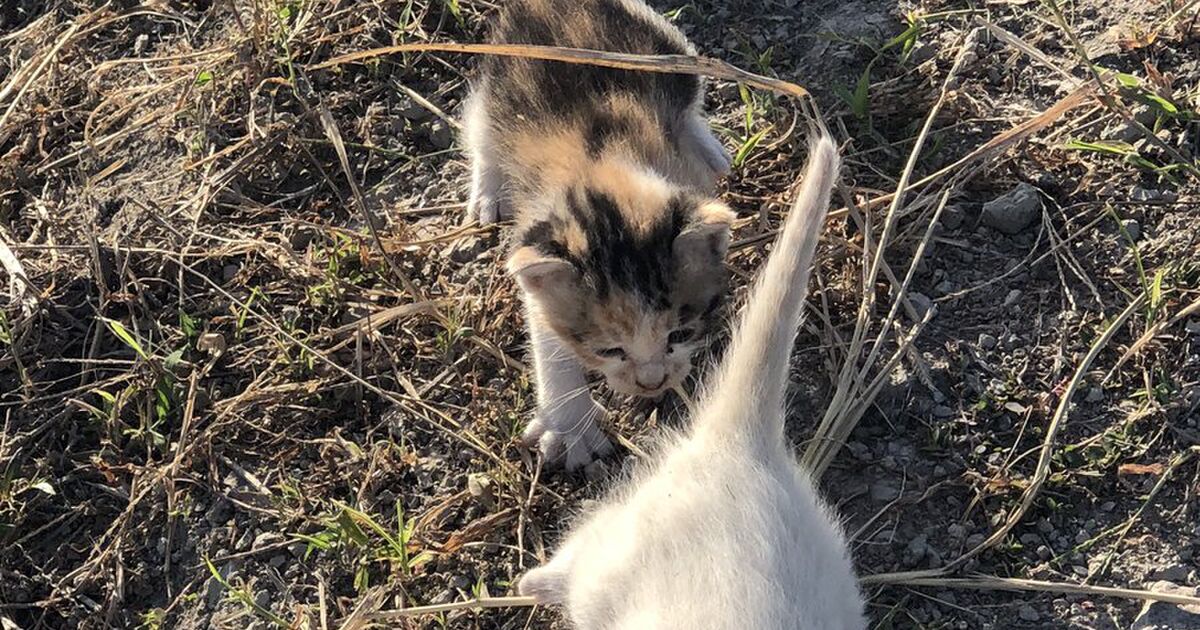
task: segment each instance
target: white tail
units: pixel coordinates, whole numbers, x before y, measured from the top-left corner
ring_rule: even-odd
[[[777,444],[782,430],[783,405],[790,355],[802,314],[814,255],[823,225],[840,162],[836,147],[827,135],[821,134],[812,141],[802,184],[780,234],[750,293],[741,317],[734,330],[731,343],[718,371],[712,375],[695,420],[697,430],[718,433],[724,438],[747,437],[754,443]]]

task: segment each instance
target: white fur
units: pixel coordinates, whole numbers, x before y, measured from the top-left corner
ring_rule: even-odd
[[[536,444],[547,460],[557,461],[561,458],[567,470],[575,470],[610,452],[613,446],[598,425],[606,410],[592,399],[584,369],[574,355],[544,323],[534,301],[526,293],[527,312],[537,383],[538,412],[525,429],[523,440],[531,446]]]
[[[839,164],[836,149],[827,137],[814,142],[803,184],[790,217],[751,294],[724,361],[714,374],[688,433],[669,442],[658,461],[604,502],[574,529],[550,562],[521,578],[519,589],[545,603],[564,604],[568,617],[579,629],[782,630],[858,630],[866,627],[862,602],[846,544],[835,517],[818,497],[807,474],[798,466],[783,436],[783,401],[789,358],[806,293],[810,266]]]

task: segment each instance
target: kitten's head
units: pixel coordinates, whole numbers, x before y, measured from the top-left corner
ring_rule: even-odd
[[[690,372],[692,353],[701,346],[728,280],[724,263],[733,213],[721,202],[673,188],[658,178],[643,173],[633,182],[626,179],[605,178],[570,188],[560,200],[566,212],[551,212],[524,226],[508,264],[545,323],[572,348],[583,366],[603,374],[613,389],[624,394],[653,397],[681,383]]]

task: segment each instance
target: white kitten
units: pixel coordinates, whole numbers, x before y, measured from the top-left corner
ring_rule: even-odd
[[[835,517],[818,496],[807,474],[798,466],[784,438],[784,399],[790,353],[802,312],[813,257],[840,161],[831,139],[821,136],[813,143],[803,183],[790,216],[751,293],[724,360],[713,375],[688,433],[670,442],[656,462],[580,522],[551,560],[520,579],[519,590],[545,604],[562,604],[574,625],[581,629],[757,629],[854,630],[865,628],[862,600],[844,537]]]

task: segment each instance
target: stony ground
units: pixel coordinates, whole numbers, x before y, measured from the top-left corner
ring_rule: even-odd
[[[506,230],[462,224],[466,168],[454,122],[474,62],[464,55],[408,53],[317,69],[339,54],[406,42],[479,40],[494,6],[481,0],[147,2],[17,1],[0,6],[0,486],[0,628],[362,628],[370,623],[417,628],[561,627],[552,611],[513,607],[400,618],[378,612],[511,593],[510,583],[555,545],[574,510],[603,491],[613,471],[631,463],[660,425],[678,422],[679,400],[640,404],[605,395],[625,448],[587,476],[545,471],[514,441],[532,405],[520,313],[501,264]],[[812,311],[795,356],[792,436],[805,453],[849,363],[882,380],[879,393],[852,391],[851,433],[823,476],[823,489],[845,517],[876,628],[1196,628],[1200,609],[1137,600],[1152,591],[1196,595],[1200,458],[1200,192],[1194,164],[1200,145],[1200,33],[1196,1],[952,2],[657,2],[708,56],[809,87],[845,150],[845,188],[825,236]],[[709,105],[723,141],[740,159],[721,194],[743,215],[731,260],[739,293],[761,259],[803,158],[803,124],[787,99],[716,80]],[[866,284],[863,262],[880,251],[888,204],[922,124],[954,73],[912,173],[913,185],[883,246],[887,272]],[[912,293],[893,330],[883,330],[892,294],[913,262]],[[881,363],[927,313],[928,322],[893,367]],[[1029,136],[986,148],[1028,120]],[[852,345],[856,324],[868,333],[865,349]],[[1096,594],[1093,585],[1130,589],[1119,596]]]

